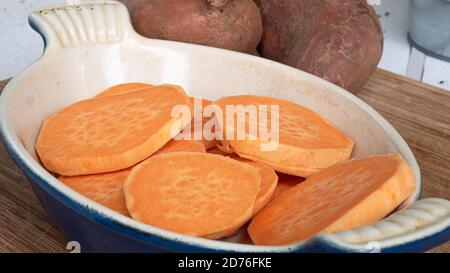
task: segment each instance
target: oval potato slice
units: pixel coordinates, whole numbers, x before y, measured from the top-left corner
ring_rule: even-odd
[[[49,170],[67,176],[109,172],[127,168],[134,165],[148,157],[169,141],[184,127],[182,115],[172,116],[172,109],[178,105],[190,105],[189,99],[181,87],[170,85],[166,85],[153,88],[148,92],[130,92],[119,95],[100,97],[81,101],[73,104],[53,114],[44,121],[37,140],[36,149],[44,166]]]
[[[144,223],[172,231],[188,235],[205,237],[241,226],[251,215],[254,209],[255,200],[260,188],[261,178],[256,169],[250,165],[222,156],[205,153],[179,152],[158,155],[150,158],[133,168],[124,185],[127,208],[133,218]]]
[[[377,156],[360,160],[353,160],[335,165],[316,174],[294,187],[282,193],[257,214],[253,219],[248,228],[249,234],[255,244],[262,245],[281,245],[307,239],[321,232],[332,232],[370,224],[380,220],[386,216],[401,204],[415,189],[415,178],[411,169],[401,156],[397,155]]]
[[[130,169],[122,170],[108,173],[78,176],[60,176],[58,179],[68,186],[81,194],[98,203],[113,210],[126,216],[129,216],[125,201],[125,197],[123,193],[123,185],[130,172]]]
[[[223,97],[214,103],[222,109],[224,116],[221,125],[224,136],[223,146],[245,158],[263,163],[272,167],[277,171],[298,176],[307,177],[319,171],[336,163],[344,161],[350,157],[354,143],[349,137],[311,110],[288,101],[268,97],[249,95]],[[234,124],[227,123],[225,118],[228,107],[236,107],[241,106],[245,115],[245,129],[245,139],[238,139],[238,123],[237,114],[234,115]],[[278,132],[278,144],[274,150],[263,150],[261,145],[270,143],[259,133],[267,126],[267,132]],[[272,106],[278,107],[279,118],[273,121],[278,121],[278,128],[271,128],[272,116]],[[249,114],[251,109],[259,111],[257,116]],[[250,132],[250,128],[257,128],[256,132]],[[268,117],[264,125],[263,121],[264,116]],[[259,110],[266,106],[266,110]]]

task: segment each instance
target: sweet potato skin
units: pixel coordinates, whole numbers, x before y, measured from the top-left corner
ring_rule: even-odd
[[[316,75],[324,79],[334,83],[354,93],[360,90],[374,71],[381,58],[383,47],[383,33],[377,16],[373,8],[364,0],[335,0],[321,1],[299,0],[254,0],[260,9],[264,28],[263,37],[259,49],[262,56],[297,68]]]
[[[262,36],[262,22],[258,8],[252,0],[230,0],[226,1],[212,0],[120,0],[128,7],[135,30],[145,37],[185,42],[217,47],[252,54],[256,52],[256,48]]]

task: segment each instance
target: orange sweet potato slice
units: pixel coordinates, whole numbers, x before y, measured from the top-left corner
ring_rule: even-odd
[[[278,245],[287,244],[306,239],[321,232],[332,232],[356,227],[371,224],[383,218],[400,205],[415,189],[415,180],[412,170],[400,155],[389,155],[385,156],[377,156],[366,159],[349,161],[335,165],[316,174],[289,190],[282,193],[254,217],[248,228],[249,234],[255,244],[262,245]]]
[[[265,165],[240,158],[236,160],[249,164],[253,166],[257,169],[261,179],[260,189],[256,198],[255,203],[254,209],[248,220],[259,212],[263,207],[269,203],[271,199],[277,184],[278,177],[273,169]],[[233,236],[244,226],[247,221],[244,222],[243,225],[235,227],[231,229],[218,233],[207,236],[209,238],[215,239],[222,238],[227,238]]]
[[[272,199],[276,198],[279,195],[283,192],[284,192],[292,188],[305,180],[304,178],[286,174],[281,173],[277,173],[278,178],[278,182],[276,187],[272,196]]]
[[[189,99],[181,87],[170,85],[165,85],[153,88],[148,92],[130,92],[121,95],[107,96],[81,101],[71,105],[55,113],[45,120],[39,134],[36,145],[36,149],[44,165],[48,170],[67,176],[109,172],[127,168],[134,165],[148,157],[173,138],[173,134],[179,132],[185,126],[182,115],[172,116],[172,108],[177,105],[190,105]]]
[[[113,95],[117,95],[124,94],[129,92],[138,91],[148,90],[150,88],[154,87],[154,85],[144,83],[136,82],[132,82],[130,83],[126,83],[115,85],[107,89],[96,95],[96,97],[100,97]]]
[[[124,94],[129,92],[138,91],[147,91],[151,88],[156,87],[156,86],[148,84],[142,83],[127,83],[123,84],[116,85],[107,89],[96,96],[96,97],[100,97],[114,95]],[[207,140],[203,135],[203,127],[210,118],[206,117],[203,117],[203,112],[201,111],[196,112],[198,113],[194,113],[194,117],[197,116],[200,118],[193,118],[193,120],[190,124],[189,128],[193,134],[197,131],[200,131],[202,137],[201,141],[202,141],[206,150],[213,148],[220,142],[217,140]],[[206,107],[212,103],[210,100],[198,98],[190,97],[190,101],[192,106],[194,105],[194,100],[197,99],[201,100],[202,110]],[[198,126],[194,126],[195,122],[199,124]],[[193,140],[194,135],[190,135]]]
[[[190,125],[190,128],[192,133],[191,136],[193,140],[195,136],[200,134],[202,139],[200,140],[202,141],[204,145],[206,150],[212,149],[212,148],[216,147],[216,145],[220,143],[219,141],[215,139],[209,140],[205,137],[203,130],[203,129],[205,125],[210,119],[210,117],[204,117],[203,114],[204,109],[208,106],[212,104],[212,101],[202,98],[200,98],[190,97],[190,101],[193,106],[194,106],[195,100],[201,100],[201,103],[202,107],[200,112],[198,108],[198,107],[193,111],[197,110],[198,111],[194,113],[194,117]],[[213,131],[214,133],[214,129],[213,127]],[[198,140],[200,139],[195,139]]]
[[[263,207],[269,203],[276,188],[278,180],[278,176],[273,169],[263,164],[243,159],[237,159],[240,161],[251,165],[255,167],[258,171],[261,177],[261,181],[260,190],[256,198],[254,210],[252,215],[257,214]]]
[[[194,115],[198,115],[198,117],[202,119],[209,120],[209,118],[205,117],[203,117],[203,111],[206,107],[212,104],[212,101],[209,100],[204,98],[190,97],[189,98],[191,103],[193,106],[196,100],[200,100],[202,109],[201,109],[202,111],[198,111],[194,113]],[[197,106],[197,109],[195,110],[200,110]]]
[[[175,140],[173,139],[163,146],[163,147],[153,154],[153,156],[160,154],[174,152],[178,152],[182,151],[189,152],[206,152],[205,146],[204,145],[201,141],[189,140]]]
[[[177,152],[153,156],[133,168],[124,185],[124,191],[128,210],[133,218],[144,223],[165,229],[189,235],[206,237],[240,226],[248,220],[254,209],[255,200],[260,188],[261,179],[256,168],[244,163],[222,156],[205,153]]]
[[[78,176],[69,177],[65,176],[60,176],[58,179],[68,186],[81,194],[98,203],[113,210],[126,216],[129,216],[125,201],[125,197],[123,191],[123,185],[131,169],[126,169],[118,171],[107,173]]]
[[[218,145],[218,147],[227,147],[221,149],[227,149],[231,152],[235,152],[238,156],[244,158],[264,164],[270,166],[276,170],[281,173],[287,174],[291,174],[293,176],[300,176],[305,178],[310,176],[318,172],[323,169],[312,168],[308,168],[297,166],[295,166],[291,163],[278,163],[273,161],[261,159],[260,157],[255,156],[238,152],[237,152],[231,148],[230,150],[230,146]],[[237,145],[242,145],[242,142],[238,141],[240,143]]]
[[[258,122],[263,116],[253,118],[246,118],[245,126],[247,131],[245,133],[246,139],[238,140],[236,131],[237,121],[236,114],[234,124],[225,123],[221,124],[225,139],[222,143],[225,148],[237,153],[242,157],[268,165],[280,172],[300,176],[307,177],[319,171],[336,163],[344,161],[350,157],[354,143],[350,138],[311,110],[288,101],[267,97],[248,95],[225,97],[214,103],[226,112],[226,106],[235,106],[254,107],[258,110],[260,106],[267,106],[266,116],[267,120],[266,124],[269,132],[277,129],[271,127],[271,106],[278,106],[279,112],[279,145],[273,150],[267,151],[261,149],[261,144],[267,144],[268,140],[259,135],[260,127],[264,123]],[[246,128],[259,128],[255,135]],[[232,133],[226,135],[227,130]],[[235,139],[230,139],[230,135]]]
[[[76,191],[82,194],[96,202],[120,213],[126,216],[129,216],[125,201],[125,197],[123,191],[123,185],[131,169],[132,168],[108,173],[95,174],[78,176],[60,176],[58,179]],[[185,151],[196,152],[206,152],[203,143],[199,141],[188,141],[182,140],[178,141],[172,140],[151,156],[164,153]]]
[[[213,148],[206,151],[209,153],[225,156],[233,158],[239,158],[239,156],[235,153],[227,151],[223,151],[225,150],[218,148],[221,146],[217,146]]]
[[[204,144],[202,144],[193,140],[180,140],[179,142],[175,142],[175,140],[172,140],[159,150],[154,155],[164,152],[187,151],[200,152],[205,151],[205,144],[206,144],[208,148],[212,147],[216,145],[214,141],[201,140]],[[143,83],[136,82],[132,83],[128,83],[120,84],[113,86],[98,94],[96,97],[100,97],[114,95],[124,94],[129,92],[138,91],[147,91],[151,88],[155,87],[154,85]],[[202,98],[202,108],[206,107],[207,105],[211,104],[211,101]],[[194,97],[188,97],[193,107],[194,101]],[[202,112],[197,113],[197,114],[201,116]],[[194,127],[192,124],[192,131]]]

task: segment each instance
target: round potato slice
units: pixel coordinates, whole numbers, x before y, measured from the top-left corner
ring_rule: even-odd
[[[113,172],[76,176],[60,176],[58,179],[76,191],[96,202],[126,216],[130,216],[126,207],[123,185],[131,170],[131,168],[126,169]],[[203,143],[199,141],[178,141],[172,140],[151,156],[156,156],[157,154],[179,152],[183,151],[196,152],[206,152]]]
[[[129,169],[128,169],[107,173],[77,176],[67,177],[69,176],[60,176],[58,179],[68,186],[81,194],[98,203],[113,210],[126,216],[129,216],[125,201],[125,197],[123,191],[123,185],[131,170]]]
[[[260,189],[261,178],[256,168],[244,163],[222,156],[205,153],[183,152],[160,154],[150,158],[141,163],[132,170],[125,183],[124,190],[128,210],[133,218],[147,224],[187,235],[208,237],[208,235],[215,234],[241,226],[248,220],[254,209],[256,197]]]
[[[338,164],[324,170],[312,176],[303,182],[282,193],[271,202],[254,217],[248,228],[249,234],[255,244],[262,245],[281,245],[307,239],[321,232],[333,232],[371,224],[382,219],[400,205],[415,189],[415,180],[413,172],[403,158],[398,155],[375,156],[367,159],[353,160]]]
[[[236,160],[246,163],[255,167],[261,177],[260,191],[259,191],[255,201],[254,209],[248,220],[259,212],[263,207],[269,203],[271,199],[277,185],[278,177],[274,170],[271,168],[262,164],[250,161],[245,159],[240,158]],[[207,238],[215,239],[226,238],[233,236],[245,225],[247,221],[242,224],[242,226],[238,226],[228,230],[214,234],[208,235]]]
[[[194,113],[194,117],[190,125],[186,129],[191,129],[191,135],[192,139],[198,140],[202,141],[204,145],[206,150],[212,149],[216,147],[216,145],[220,143],[220,141],[213,139],[208,140],[203,131],[205,124],[212,118],[208,117],[204,117],[203,114],[205,108],[212,104],[212,101],[202,98],[190,97],[190,101],[193,107],[197,100],[201,102],[201,109],[199,108],[200,104],[195,106],[194,111],[198,110]],[[195,138],[201,135],[201,139],[197,139]],[[214,133],[214,127],[213,129],[211,133]]]
[[[185,126],[182,115],[173,115],[172,111],[176,105],[190,105],[189,99],[181,87],[170,85],[165,85],[150,89],[146,92],[136,91],[119,95],[99,97],[75,103],[55,113],[45,120],[39,134],[36,145],[36,149],[44,166],[49,170],[67,176],[109,172],[127,168],[145,159],[155,152],[174,137]]]
[[[354,144],[353,140],[313,111],[294,103],[269,97],[248,95],[225,97],[214,102],[222,111],[224,118],[220,121],[224,139],[222,143],[224,148],[237,153],[241,157],[260,162],[270,166],[280,172],[303,177],[308,177],[317,172],[336,163],[344,161],[350,157]],[[245,128],[245,132],[239,132],[240,128]],[[245,117],[245,120],[239,120],[239,117]],[[240,123],[246,125],[240,127]],[[251,132],[251,128],[257,129]],[[265,136],[260,132],[266,132]],[[234,122],[225,122],[233,120],[234,117]],[[235,112],[230,112],[234,108]]]
[[[268,204],[272,197],[277,186],[278,178],[277,174],[272,168],[260,163],[254,162],[248,160],[242,159],[237,159],[240,161],[251,165],[255,167],[258,171],[261,177],[261,181],[260,190],[256,198],[255,203],[255,207],[252,215],[257,214],[264,206]]]

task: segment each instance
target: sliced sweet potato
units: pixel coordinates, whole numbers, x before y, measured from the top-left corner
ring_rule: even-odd
[[[123,184],[131,170],[129,169],[128,169],[107,173],[68,177],[66,176],[60,176],[58,179],[68,186],[81,194],[98,203],[113,210],[126,216],[129,216],[125,201],[125,197],[123,191]]]
[[[123,185],[127,177],[131,170],[131,168],[127,169],[106,173],[76,176],[60,176],[58,179],[76,191],[82,194],[96,202],[103,205],[124,215],[129,216],[125,201],[125,197],[123,191]],[[153,156],[158,154],[183,151],[194,152],[206,152],[203,143],[199,141],[188,141],[182,140],[178,141],[172,140],[152,155]]]
[[[262,163],[272,167],[276,170],[281,173],[290,174],[293,176],[300,176],[305,178],[310,176],[318,172],[324,168],[308,168],[297,166],[292,165],[294,164],[288,163],[284,164],[275,162],[269,160],[265,160],[255,156],[238,152],[235,149],[234,151],[237,155],[243,158]],[[227,147],[229,151],[233,152],[233,148],[229,146],[223,145],[220,147]],[[241,142],[238,142],[238,145],[246,145]]]
[[[354,142],[345,134],[314,112],[306,108],[290,102],[274,98],[248,95],[223,97],[214,103],[226,112],[226,106],[235,106],[253,107],[258,110],[260,106],[267,106],[267,112],[262,112],[267,118],[268,132],[276,132],[276,128],[271,128],[271,106],[278,106],[279,112],[279,145],[273,150],[262,150],[262,144],[268,144],[269,140],[259,134],[263,116],[245,118],[245,139],[238,140],[237,129],[237,114],[235,114],[235,120],[234,124],[224,122],[221,124],[224,135],[223,147],[238,154],[242,157],[268,165],[280,172],[300,176],[307,177],[319,171],[336,163],[344,161],[349,158],[353,148]],[[255,136],[248,128],[258,128]]]
[[[201,104],[202,111],[198,111],[193,114],[195,115],[199,115],[198,117],[202,119],[204,119],[208,120],[210,118],[204,118],[202,113],[204,109],[205,108],[213,103],[209,100],[204,98],[190,97],[189,97],[191,104],[193,105],[197,102],[195,101],[200,101],[201,103]],[[195,110],[198,110],[198,106],[197,109]]]
[[[262,245],[281,245],[303,240],[322,232],[331,232],[371,224],[383,218],[400,205],[415,189],[415,178],[411,169],[400,155],[389,155],[385,156],[377,156],[366,159],[349,161],[335,165],[316,174],[289,190],[281,194],[255,216],[248,228],[249,234],[255,244]]]
[[[276,187],[277,187],[278,177],[273,169],[263,164],[243,159],[239,159],[239,161],[249,164],[255,167],[258,171],[261,177],[261,181],[260,190],[257,196],[255,201],[255,205],[253,215],[257,214],[264,206],[268,204],[271,199]]]
[[[238,161],[249,164],[253,166],[257,169],[261,179],[260,189],[256,198],[255,203],[254,209],[248,220],[241,225],[225,231],[207,236],[209,238],[217,239],[220,238],[227,238],[233,236],[241,230],[244,225],[266,205],[269,203],[276,187],[278,178],[274,170],[271,168],[262,164],[239,158]]]
[[[187,152],[206,152],[204,144],[200,141],[190,140],[171,140],[160,149],[152,155],[154,156],[160,154],[167,153],[184,151]]]
[[[203,144],[194,141],[192,136],[192,140],[181,140],[175,143],[175,140],[173,140],[168,143],[157,152],[154,154],[157,154],[163,151],[167,152],[180,151],[204,152],[206,148],[209,149],[215,147],[218,141],[214,140],[210,140],[202,139]],[[142,83],[125,83],[110,87],[96,96],[97,97],[124,94],[129,92],[138,91],[147,91],[151,88],[158,87],[150,84]],[[196,127],[200,131],[202,131],[203,126],[210,118],[203,118],[203,114],[202,109],[211,104],[212,103],[210,100],[198,98],[190,97],[189,98],[192,106],[194,106],[195,99],[201,99],[202,107],[198,112],[194,114],[193,122],[190,123],[191,132],[195,132]],[[194,128],[194,121],[198,121],[199,125]],[[195,118],[197,115],[199,118]]]
[[[148,157],[173,138],[173,134],[180,131],[185,126],[182,115],[172,116],[172,110],[175,105],[190,105],[189,99],[183,90],[179,86],[166,85],[153,88],[148,92],[137,91],[119,95],[100,97],[75,103],[55,113],[45,120],[39,134],[36,145],[36,149],[44,165],[47,169],[62,175],[71,176],[115,171],[132,166]]]
[[[219,148],[219,146],[218,146],[208,150],[206,151],[209,153],[225,156],[233,158],[239,158],[239,156],[235,153],[225,151]]]
[[[123,94],[136,91],[147,91],[154,87],[162,87],[149,84],[136,82],[137,83],[128,83],[120,84],[113,86],[95,96],[100,97]],[[211,104],[211,101],[204,99],[200,99],[202,103],[202,108],[196,113],[194,113],[194,117],[196,116],[200,117],[199,126],[198,126],[200,132],[202,130],[202,126],[208,119],[202,119],[202,110],[205,107]],[[196,146],[193,151],[203,151],[198,144],[182,140],[181,142],[175,145],[172,141],[166,144],[167,148],[171,147],[186,147],[183,145],[193,145],[192,147]],[[205,148],[211,148],[215,146],[217,141],[209,141],[202,139]],[[194,123],[195,122],[191,122],[188,127],[194,132]],[[195,97],[189,97],[192,107],[194,104]],[[161,150],[165,149],[164,146]],[[167,150],[171,152],[171,149]],[[193,136],[191,139],[194,140]],[[192,119],[194,121],[197,119]],[[180,149],[183,151],[184,149]],[[186,151],[190,151],[189,149]]]
[[[278,178],[278,182],[276,187],[272,196],[272,199],[276,198],[279,195],[283,192],[284,192],[292,188],[305,180],[304,178],[286,174],[281,173],[277,173]]]
[[[125,83],[116,85],[111,87],[96,95],[96,97],[100,97],[113,95],[117,95],[135,91],[149,90],[147,89],[154,87],[154,85],[143,83],[136,82],[132,82],[130,83]]]
[[[194,117],[190,125],[191,133],[191,139],[200,140],[196,137],[200,136],[206,150],[213,149],[211,148],[217,147],[215,146],[221,142],[215,139],[208,140],[205,135],[203,129],[205,125],[210,119],[210,117],[204,117],[203,112],[206,107],[212,104],[212,101],[202,98],[190,97],[191,104],[194,106],[196,100],[201,100],[201,109],[197,109],[200,107],[194,107]],[[212,133],[214,133],[214,129],[213,127]]]
[[[192,106],[194,105],[195,99],[201,100],[201,109],[194,109],[194,111],[197,110],[192,121],[187,128],[191,130],[191,139],[196,140],[194,137],[196,132],[200,132],[200,136],[206,150],[213,148],[220,142],[216,140],[207,140],[204,136],[203,131],[203,127],[210,118],[208,117],[203,117],[203,109],[212,103],[210,100],[198,98],[190,97],[190,101]],[[127,83],[125,84],[121,84],[111,87],[97,95],[96,97],[100,97],[114,95],[124,94],[129,92],[138,91],[148,91],[150,88],[157,87],[159,88],[165,85],[158,86],[154,86],[149,84],[141,83]],[[194,124],[198,124],[197,126]]]
[[[244,163],[222,156],[205,153],[179,152],[163,154],[151,157],[133,168],[124,185],[127,208],[133,218],[144,223],[169,230],[189,235],[206,237],[240,226],[248,220],[254,209],[255,200],[260,188],[261,179],[256,168]]]

